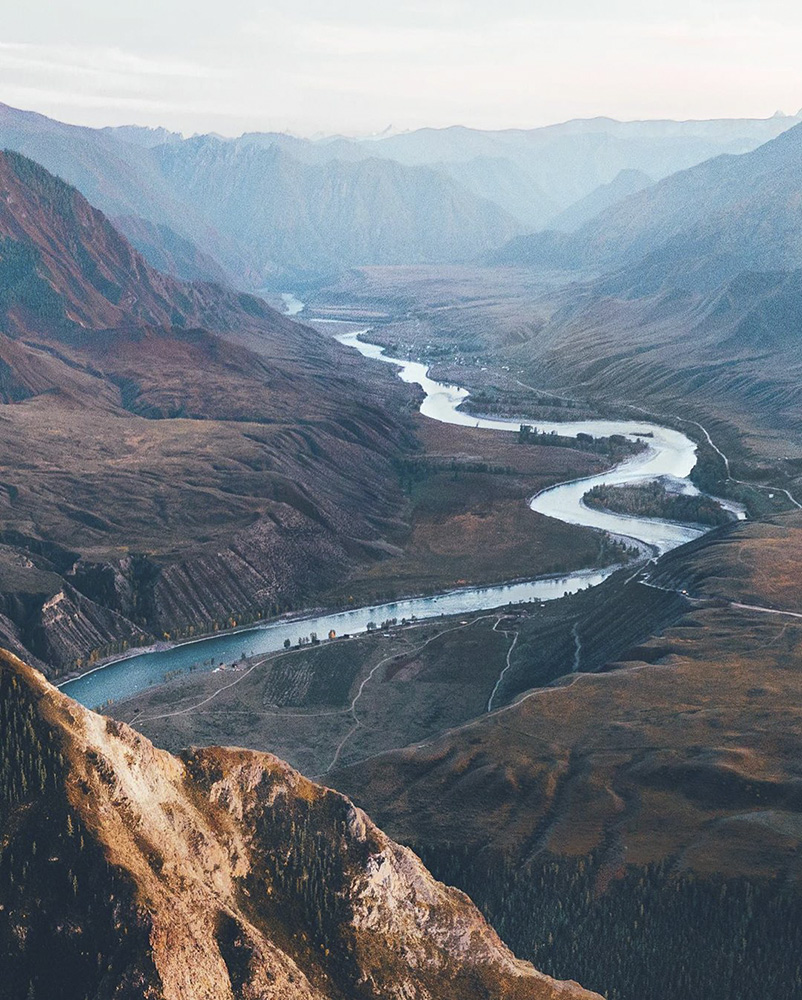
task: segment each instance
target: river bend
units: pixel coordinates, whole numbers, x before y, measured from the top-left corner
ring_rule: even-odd
[[[93,671],[61,684],[61,690],[92,709],[133,695],[178,673],[231,665],[242,657],[274,652],[314,632],[322,639],[333,629],[338,636],[358,633],[389,619],[427,619],[448,615],[465,615],[517,603],[552,600],[600,584],[616,570],[610,567],[515,583],[455,590],[434,596],[414,598],[340,612],[287,619],[133,655],[104,664]],[[657,556],[704,533],[700,527],[617,515],[587,508],[581,501],[585,491],[597,483],[620,484],[669,477],[684,492],[698,492],[687,478],[696,461],[696,445],[681,432],[643,421],[592,420],[566,423],[536,421],[538,430],[571,436],[581,432],[597,436],[620,434],[648,441],[648,450],[631,457],[607,473],[550,487],[530,499],[531,510],[569,523],[602,529],[647,545]],[[367,357],[394,365],[402,381],[419,385],[425,394],[419,411],[426,417],[456,425],[517,433],[521,420],[476,417],[458,408],[469,395],[466,389],[431,379],[426,364],[388,356],[380,346],[361,340],[367,329],[339,334],[336,339]],[[304,306],[294,296],[285,296],[286,311],[295,316]]]

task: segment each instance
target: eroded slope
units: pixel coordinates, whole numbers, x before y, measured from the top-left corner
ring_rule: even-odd
[[[594,996],[572,983],[557,983],[514,958],[463,894],[434,881],[412,852],[393,843],[341,794],[311,783],[273,756],[229,749],[189,750],[177,758],[158,750],[132,729],[80,708],[11,654],[0,657],[1,710],[0,945],[5,960],[0,996],[189,998],[199,1000],[270,998],[317,1000],[324,998],[506,998],[520,1000],[568,1000]]]
[[[28,651],[55,671],[68,670],[137,642],[222,627],[301,604],[340,576],[344,568],[381,553],[383,530],[397,515],[400,499],[393,462],[412,441],[403,416],[404,390],[391,385],[385,402],[348,353],[329,338],[280,316],[262,301],[215,285],[181,283],[154,270],[79,193],[26,158],[6,152],[0,156],[0,448],[4,458],[0,487],[0,633],[6,646]]]

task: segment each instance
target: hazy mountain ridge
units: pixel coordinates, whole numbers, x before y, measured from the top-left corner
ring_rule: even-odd
[[[149,263],[158,270],[182,281],[195,282],[212,282],[223,284],[230,282],[229,276],[221,265],[191,241],[164,224],[157,224],[137,216],[122,216],[112,219],[114,225]]]
[[[603,288],[647,295],[664,287],[709,291],[743,271],[790,271],[802,266],[802,216],[799,209],[802,193],[802,126],[798,125],[753,151],[739,155],[720,156],[675,174],[618,202],[590,219],[567,240],[548,233],[523,236],[493,255],[496,261],[527,266],[565,266],[610,274]]]
[[[538,211],[539,226],[549,225],[552,217],[593,192],[597,187],[611,183],[622,170],[638,170],[657,180],[721,153],[742,153],[753,149],[796,124],[799,116],[760,120],[664,121],[621,122],[606,118],[573,121],[529,130],[515,129],[490,132],[456,126],[443,129],[424,129],[359,144],[364,155],[384,155],[408,164],[439,163],[444,170],[453,164],[455,171],[464,170],[464,164],[478,157],[507,159],[527,181],[522,196],[530,186],[543,192],[554,206],[551,211]]]
[[[131,125],[109,126],[98,130],[104,133],[133,144],[149,148],[166,143],[183,141],[183,135],[162,127],[155,127]]]
[[[337,138],[314,141],[278,134],[250,133],[235,141],[267,147],[274,145],[311,163],[381,157],[412,166],[431,165],[488,199],[495,201],[525,225],[541,228],[600,188],[613,184],[620,172],[633,170],[657,180],[722,153],[741,153],[751,150],[799,122],[799,116],[782,116],[759,120],[663,121],[622,122],[607,118],[573,121],[539,128],[490,131],[454,126],[440,129],[426,128],[374,139]]]
[[[571,232],[576,230],[608,208],[654,183],[653,179],[641,170],[633,169],[622,169],[610,183],[600,185],[586,196],[568,207],[549,221],[549,228],[560,231]]]
[[[217,228],[237,234],[238,238],[261,252],[277,271],[335,270],[343,264],[353,265],[370,261],[383,264],[411,261],[446,261],[472,258],[489,246],[500,245],[517,227],[498,207],[467,193],[427,167],[409,167],[373,158],[350,163],[337,160],[321,164],[303,164],[275,146],[264,148],[201,136],[185,143],[162,146],[155,151],[163,175],[206,213]]]
[[[614,398],[623,391],[631,398],[673,409],[691,404],[729,416],[737,426],[747,415],[752,423],[795,435],[799,427],[799,336],[802,299],[799,277],[802,261],[802,126],[797,126],[748,154],[719,157],[650,186],[601,213],[574,233],[545,232],[517,238],[489,258],[495,263],[546,271],[560,268],[575,272],[576,280],[533,306],[533,313],[544,315],[538,333],[513,352],[518,363],[536,365],[540,384],[581,385],[583,390]]]
[[[212,257],[238,287],[259,288],[270,282],[317,280],[345,265],[458,261],[479,257],[503,244],[521,225],[541,227],[598,188],[611,184],[622,170],[637,170],[657,179],[723,152],[745,152],[791,127],[797,118],[696,122],[617,122],[610,119],[571,122],[539,129],[486,132],[466,128],[426,129],[369,140],[335,138],[313,141],[282,134],[253,133],[231,140],[206,135],[185,139],[166,130],[128,126],[97,130],[67,125],[3,106],[0,116],[0,144],[24,153],[77,186],[88,199],[112,217],[137,217],[158,228],[139,244],[157,266],[170,262],[175,239],[165,229],[163,241],[156,241],[162,226],[198,247],[197,258]]]
[[[389,161],[306,163],[279,149],[272,139],[264,150],[257,141],[229,141],[206,135],[185,140],[162,131],[132,128],[97,130],[72,126],[3,106],[0,115],[0,145],[26,154],[80,189],[90,201],[112,217],[135,217],[179,235],[222,266],[230,281],[241,287],[261,287],[271,279],[278,282],[336,270],[351,263],[458,260],[477,255],[511,237],[517,226],[504,211],[428,168],[406,167]],[[170,258],[170,232],[158,243],[153,228],[141,245],[158,265]],[[281,146],[298,146],[286,139]]]
[[[796,512],[761,521],[741,523],[665,556],[643,582],[622,578],[601,585],[585,611],[565,609],[566,671],[576,647],[583,666],[546,686],[533,682],[549,644],[548,630],[537,621],[506,620],[518,637],[505,678],[504,708],[405,749],[366,759],[332,773],[330,781],[368,810],[392,836],[414,844],[436,873],[465,888],[526,955],[555,975],[579,962],[581,981],[624,998],[679,995],[750,1000],[765,993],[794,997],[802,984],[799,883],[802,804],[798,719],[802,698],[799,670],[798,569],[802,540],[802,517]],[[542,943],[551,930],[530,915],[536,901],[562,917],[561,929]]]
[[[221,748],[187,751],[177,758],[157,749],[131,729],[81,708],[4,650],[0,654],[0,774],[0,945],[4,954],[2,997],[47,996],[53,1000],[81,1000],[88,995],[175,1000],[231,1000],[232,996],[311,1000],[357,1000],[363,998],[538,1000],[591,1000],[595,996],[573,983],[552,981],[513,957],[465,895],[434,881],[412,852],[393,843],[343,796],[308,781],[271,755]]]
[[[513,161],[502,156],[478,156],[464,161],[437,162],[433,167],[441,173],[455,180],[468,190],[485,199],[496,203],[525,227],[536,225],[545,218],[549,218],[555,210],[555,202],[523,167]]]

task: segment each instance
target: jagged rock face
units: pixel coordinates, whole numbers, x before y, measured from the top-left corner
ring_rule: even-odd
[[[178,758],[159,750],[130,728],[80,708],[11,654],[1,653],[0,670],[0,949],[5,959],[0,997],[81,1000],[86,997],[145,998],[172,1000],[356,1000],[360,998],[554,1000],[590,1000],[595,997],[575,984],[555,982],[512,956],[466,896],[435,881],[412,852],[392,842],[344,796],[309,781],[273,756],[231,749],[188,750]]]

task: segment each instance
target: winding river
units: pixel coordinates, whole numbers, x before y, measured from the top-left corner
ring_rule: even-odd
[[[636,540],[650,547],[657,556],[704,534],[703,528],[666,521],[618,515],[589,508],[582,503],[582,497],[592,486],[602,484],[615,485],[665,478],[672,481],[674,489],[694,495],[700,491],[687,479],[696,462],[696,444],[680,432],[645,421],[599,420],[552,422],[537,420],[536,425],[540,432],[573,436],[584,433],[597,437],[621,435],[634,439],[639,437],[648,444],[647,450],[632,456],[608,472],[554,486],[534,496],[529,504],[533,511],[573,524],[603,529],[615,535]],[[427,366],[423,363],[403,360],[387,355],[381,347],[361,340],[368,329],[338,335],[337,339],[343,344],[357,349],[366,357],[390,363],[399,368],[398,375],[403,381],[419,385],[426,394],[419,410],[422,415],[446,423],[506,432],[519,432],[522,420],[478,417],[457,408],[470,396],[466,389],[436,381],[429,376]]]
[[[105,664],[77,678],[62,683],[61,690],[92,709],[131,696],[178,673],[231,665],[242,657],[274,652],[313,633],[324,639],[332,629],[339,636],[361,632],[386,620],[427,619],[447,615],[472,614],[517,603],[552,600],[599,584],[615,571],[616,566],[515,583],[484,587],[464,588],[428,597],[421,597],[344,611],[288,619],[132,655]],[[696,526],[617,515],[586,508],[581,496],[594,484],[618,484],[667,477],[683,492],[698,492],[687,478],[696,461],[696,445],[682,433],[649,422],[594,420],[562,423],[536,421],[539,431],[573,435],[582,432],[597,436],[616,434],[644,438],[649,447],[606,473],[549,487],[528,502],[533,511],[573,524],[603,529],[617,536],[637,541],[659,555],[699,536],[704,530]],[[402,381],[419,385],[425,394],[420,409],[423,416],[453,424],[516,433],[522,421],[477,417],[458,409],[468,396],[468,390],[431,379],[426,364],[390,357],[380,346],[361,340],[368,329],[339,334],[336,339],[367,357],[395,365]],[[284,296],[287,312],[295,316],[304,306],[293,296]]]

